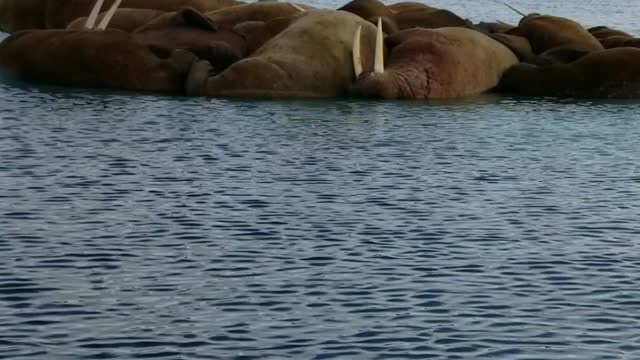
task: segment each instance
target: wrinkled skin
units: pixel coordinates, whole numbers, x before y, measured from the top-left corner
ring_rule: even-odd
[[[576,50],[587,51],[600,51],[604,49],[598,40],[579,24],[569,19],[545,15],[532,14],[522,18],[517,28],[508,32],[508,34],[526,37],[529,41],[535,54],[540,54],[551,49],[563,47]]]
[[[517,58],[508,48],[480,32],[463,28],[442,28],[438,29],[416,29],[406,30],[385,38],[386,45],[391,48],[387,66],[384,73],[364,72],[353,85],[352,93],[357,96],[397,99],[438,99],[462,97],[486,92],[496,86],[504,71],[518,62]]]
[[[128,8],[118,8],[115,13],[109,24],[108,28],[121,30],[127,32],[132,32],[144,25],[167,13],[161,10]],[[87,17],[80,17],[73,21],[68,25],[67,29],[81,30],[85,28]],[[98,23],[102,20],[106,12],[102,12],[98,17],[97,22]]]
[[[640,48],[618,48],[603,51],[590,53],[570,64],[540,66],[521,64],[514,66],[505,73],[497,90],[508,93],[535,96],[575,97],[584,98],[640,98],[640,69],[637,65],[640,61]]]
[[[362,58],[365,69],[372,68],[375,37],[375,27],[357,16],[346,12],[317,10],[308,12],[298,18],[288,27],[277,36],[266,43],[253,55],[236,63],[217,76],[210,76],[210,66],[205,62],[196,63],[191,71],[187,85],[187,93],[191,95],[210,96],[295,97],[332,97],[345,95],[354,78],[354,72],[352,60],[352,48],[353,38],[358,26],[362,26]]]
[[[79,17],[88,16],[96,0],[0,0],[0,30],[11,33],[19,30],[28,29],[62,29],[67,27],[69,23]],[[189,6],[201,11],[211,11],[240,3],[234,0],[123,0],[120,8],[131,8],[152,9],[166,11],[176,11],[185,6]],[[102,8],[108,8],[116,0],[106,0]]]
[[[116,30],[99,31],[53,30],[26,30],[11,35],[0,44],[0,67],[3,71],[21,79],[59,85],[161,92],[178,94],[182,93],[186,74],[191,65],[197,59],[189,52],[174,52],[169,59],[160,59],[146,47],[134,40],[130,34]]]

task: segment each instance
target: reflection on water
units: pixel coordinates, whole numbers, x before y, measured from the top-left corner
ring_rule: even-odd
[[[640,358],[638,223],[640,216],[639,101],[585,101],[484,96],[445,102],[326,100],[259,101],[186,98],[29,85],[4,79],[0,83],[0,358],[58,358],[263,359],[276,358],[597,359]],[[603,17],[635,27],[629,16],[636,4],[592,3],[533,4],[515,1],[511,4],[526,10],[558,5],[598,25]],[[471,8],[464,12],[509,17],[499,4],[484,1]]]
[[[118,358],[386,358],[395,357],[551,359],[638,357],[637,312],[640,261],[636,247],[640,209],[638,158],[638,101],[603,102],[512,98],[489,96],[444,103],[352,101],[254,101],[194,99],[6,85],[0,87],[0,258],[0,326],[2,332],[0,356],[39,359],[45,357]]]

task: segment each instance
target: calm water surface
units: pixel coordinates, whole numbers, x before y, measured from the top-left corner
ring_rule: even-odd
[[[182,98],[25,85],[2,80],[0,86],[0,359],[283,359],[640,359],[640,165],[640,101],[582,101],[488,96],[443,103],[351,101],[239,101]],[[562,11],[583,15],[595,25],[607,18],[631,31],[637,26],[624,2],[603,3],[565,2]],[[510,15],[494,2],[479,2],[473,10],[506,18]],[[520,1],[513,5],[532,10],[534,5]],[[452,2],[449,7],[462,12],[461,2]]]

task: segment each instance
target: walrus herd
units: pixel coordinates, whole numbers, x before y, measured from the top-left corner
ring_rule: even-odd
[[[244,3],[234,0],[0,0],[0,29],[11,34],[0,45],[0,72],[25,80],[59,85],[159,92],[192,96],[229,97],[340,97],[348,96],[399,99],[435,99],[454,98],[489,92],[542,96],[594,98],[640,98],[640,39],[623,31],[602,26],[587,28],[570,19],[548,15],[524,14],[518,24],[473,22],[447,10],[409,1],[388,5],[376,0],[354,0],[336,10],[318,9],[302,4],[278,2]]]

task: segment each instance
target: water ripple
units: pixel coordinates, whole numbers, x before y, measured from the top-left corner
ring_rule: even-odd
[[[639,359],[640,267],[637,244],[640,197],[634,187],[640,178],[637,166],[640,103],[628,101],[605,102],[493,97],[438,103],[351,101],[256,101],[189,99],[17,85],[1,83],[0,94],[0,358],[155,359],[329,359],[333,358],[410,359]]]

